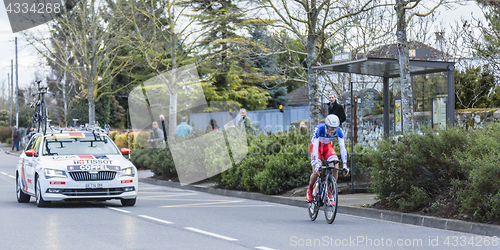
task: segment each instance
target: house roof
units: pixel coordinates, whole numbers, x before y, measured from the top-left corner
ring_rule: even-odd
[[[286,95],[286,98],[289,100],[287,104],[289,106],[305,106],[309,105],[309,101],[307,84],[303,85],[305,86],[300,87]]]
[[[428,58],[418,57],[411,57],[415,60],[420,59],[420,60],[427,59],[436,60],[448,58],[451,58],[451,55],[442,51],[436,49],[421,42],[415,41],[408,41],[408,49],[426,49],[430,50],[430,55],[428,55]],[[397,43],[392,44],[380,46],[372,50],[367,53],[366,57],[379,58],[386,58],[397,59]]]

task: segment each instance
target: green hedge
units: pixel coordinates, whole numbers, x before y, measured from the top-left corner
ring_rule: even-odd
[[[210,175],[220,173],[214,176],[210,180],[216,183],[219,188],[260,192],[266,194],[278,194],[291,189],[308,184],[311,172],[310,157],[310,139],[309,130],[301,130],[293,128],[288,132],[266,133],[252,133],[247,135],[245,143],[232,141],[236,139],[239,132],[231,130],[226,131],[225,140],[199,140],[195,145],[177,137],[168,143],[167,148],[154,150],[150,149],[137,149],[132,151],[132,161],[140,168],[148,168],[158,175],[162,175],[169,179],[177,177],[177,171],[171,153],[182,154],[176,150],[194,152],[187,157],[181,157],[177,163],[182,165],[182,175],[200,175],[206,172]],[[356,174],[370,175],[372,166],[370,158],[372,151],[360,145],[356,145],[355,152],[359,153],[357,160]],[[220,151],[228,151],[232,158],[232,162],[228,162],[226,157],[212,157],[221,155]],[[195,131],[188,139],[207,135],[201,131]],[[350,176],[339,175],[340,182],[350,180]],[[337,154],[340,154],[338,143],[333,143]],[[240,163],[234,164],[234,159],[242,159]],[[202,161],[204,164],[195,164]],[[244,146],[248,149],[240,148]]]
[[[0,141],[2,142],[11,143],[12,141],[12,127],[8,126],[4,127],[1,127],[0,130]]]
[[[409,134],[401,137],[397,140],[383,140],[378,143],[377,151],[371,151],[371,159],[374,179],[372,186],[379,199],[386,204],[398,210],[410,212],[426,207],[423,211],[437,212],[447,210],[468,215],[476,221],[500,223],[500,124],[496,123],[475,131],[454,127],[436,132],[426,130],[422,135],[416,134]]]

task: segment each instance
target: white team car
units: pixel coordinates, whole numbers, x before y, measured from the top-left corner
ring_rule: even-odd
[[[17,199],[19,203],[29,202],[31,196],[35,196],[37,206],[42,207],[50,205],[50,201],[76,201],[120,199],[123,206],[131,206],[135,205],[138,192],[138,185],[137,168],[123,155],[130,155],[130,150],[126,148],[119,150],[112,140],[101,130],[79,131],[70,131],[60,130],[56,132],[48,132],[45,136],[40,133],[34,134],[21,155],[16,171],[16,187]]]

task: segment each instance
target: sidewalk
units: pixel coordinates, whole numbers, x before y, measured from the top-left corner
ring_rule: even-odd
[[[12,151],[12,145],[10,144],[4,143],[0,143],[0,150],[8,154],[14,155],[18,155],[22,154],[23,150],[23,148],[21,148],[21,146],[19,151]]]
[[[413,225],[468,233],[481,235],[496,236],[500,236],[500,226],[449,219],[397,212],[361,207],[364,204],[372,204],[376,202],[374,194],[339,194],[339,204],[338,211],[339,213],[394,222]],[[150,178],[154,174],[148,170],[140,170],[138,174],[140,182],[169,187],[189,190],[227,196],[232,197],[249,199],[294,206],[307,208],[308,204],[304,197],[289,197],[266,195],[258,193],[228,190],[215,188],[211,184],[191,185],[187,185],[181,186],[180,183]]]

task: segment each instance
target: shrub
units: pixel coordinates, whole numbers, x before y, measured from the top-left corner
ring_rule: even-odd
[[[3,142],[9,143],[13,140],[11,140],[12,136],[12,127],[8,126],[4,127],[1,127],[0,130],[0,141]],[[10,141],[10,142],[8,141],[9,139]]]
[[[131,132],[127,133],[127,147],[131,149],[134,149],[138,147],[134,147],[134,137],[137,132]]]
[[[407,198],[403,197],[397,200],[397,202],[401,210],[406,211],[412,211],[427,204],[428,202],[428,196],[426,192],[425,192],[423,188],[412,186],[411,191]]]
[[[153,173],[164,176],[167,178],[177,178],[177,173],[173,159],[170,150],[167,144],[167,148],[157,149],[145,149],[151,152],[151,158],[149,162],[149,167]]]
[[[145,148],[149,146],[147,140],[149,139],[150,133],[151,132],[142,131],[138,131],[136,132],[135,132],[133,144],[132,148],[137,149],[141,148]]]
[[[224,188],[251,191],[259,191],[268,194],[276,194],[307,183],[311,172],[309,157],[309,131],[302,131],[293,127],[289,132],[284,132],[270,133],[270,132],[251,134],[248,135],[248,154],[239,164],[222,173],[216,181],[220,187]],[[233,157],[236,155],[232,152]]]
[[[430,205],[425,211],[441,212],[437,210],[459,211],[470,215],[474,220],[482,222],[500,222],[500,158],[500,124],[492,124],[483,129],[469,130],[458,128],[449,128],[438,132],[426,131],[423,135],[411,134],[401,137],[399,141],[387,140],[378,143],[378,154],[371,154],[372,161],[374,168],[374,181],[371,186],[381,200],[386,201],[388,205],[403,211],[412,211],[426,205]]]
[[[440,130],[439,135],[430,130],[425,131],[423,135],[419,135],[414,133],[405,135],[400,138],[398,142],[386,139],[378,143],[378,152],[379,156],[375,156],[373,163],[374,171],[374,180],[372,184],[373,189],[380,199],[389,201],[389,205],[405,210],[410,210],[410,208],[416,206],[407,205],[404,201],[409,201],[414,193],[421,189],[427,193],[430,198],[440,193],[441,188],[450,187],[452,179],[463,179],[467,173],[460,168],[456,153],[465,151],[467,147],[468,136],[466,132],[459,128],[449,128],[446,130]]]
[[[115,141],[115,137],[117,133],[118,134],[120,133],[117,131],[110,131],[109,138],[110,136],[111,140]]]
[[[137,149],[131,151],[131,161],[137,168],[142,169],[149,169],[151,165],[152,158],[154,157],[154,153],[152,149]]]
[[[114,141],[117,147],[120,148],[128,148],[128,137],[127,133],[118,133],[120,134],[116,134],[115,137]]]
[[[484,129],[473,131],[470,136],[471,142],[468,150],[456,154],[461,156],[460,165],[464,170],[468,171],[465,179],[458,179],[454,180],[453,185],[457,198],[462,205],[460,211],[470,215],[475,220],[483,222],[487,222],[500,221],[500,168],[498,167],[500,164],[500,124],[495,124],[484,128]]]
[[[268,160],[265,164],[265,169],[256,175],[255,175],[254,180],[255,184],[262,193],[272,195],[277,194],[308,183],[311,172],[310,162],[307,155],[299,155],[291,153],[280,153],[280,154],[268,156]],[[303,151],[301,148],[309,147],[306,145],[293,145],[288,148],[291,151]]]

